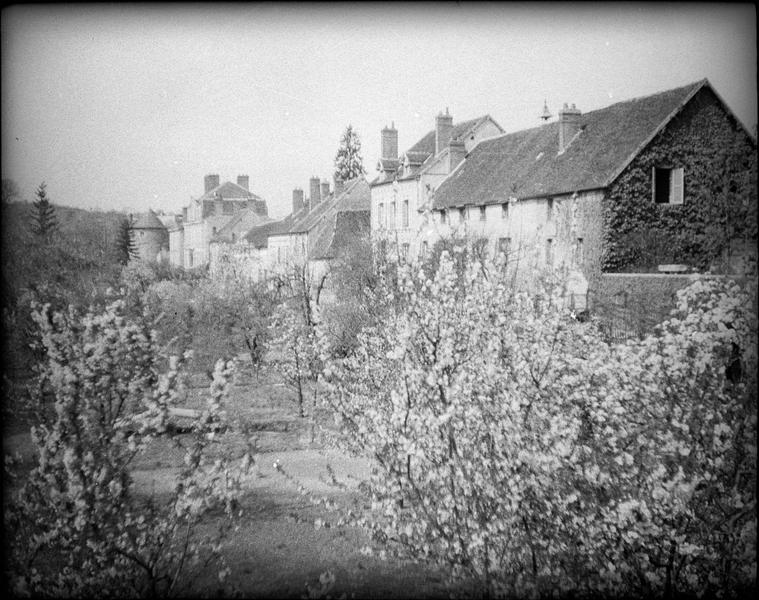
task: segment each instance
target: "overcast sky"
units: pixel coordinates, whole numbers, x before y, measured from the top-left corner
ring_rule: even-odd
[[[361,136],[364,164],[370,177],[375,176],[382,126],[395,122],[401,152],[434,127],[434,115],[448,107],[456,122],[489,113],[507,132],[537,126],[545,98],[554,116],[566,101],[585,111],[706,79],[750,131],[757,120],[756,12],[752,4],[569,4],[325,4],[276,4],[16,6],[2,11],[2,177],[14,179],[28,200],[43,179],[56,204],[137,212],[152,208],[174,213],[203,193],[203,175],[216,172],[225,181],[247,173],[253,191],[268,200],[270,216],[289,213],[293,187],[307,189],[309,176],[331,179],[341,133],[350,122]]]

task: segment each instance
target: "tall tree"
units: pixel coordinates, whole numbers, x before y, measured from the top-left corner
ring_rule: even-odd
[[[366,172],[363,166],[363,160],[360,154],[361,146],[360,138],[350,123],[341,137],[340,145],[335,160],[335,169],[334,176],[344,181],[360,176]]]
[[[132,234],[132,223],[130,218],[124,218],[119,225],[119,231],[116,242],[117,259],[120,264],[125,265],[132,259],[139,256],[138,250]]]
[[[32,215],[32,231],[37,235],[41,237],[47,237],[55,231],[58,226],[54,207],[48,198],[46,192],[46,184],[42,181],[35,194],[37,199],[33,202]]]

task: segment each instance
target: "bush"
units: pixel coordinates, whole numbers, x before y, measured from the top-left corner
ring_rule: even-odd
[[[325,364],[323,376],[330,390],[325,400],[339,418],[345,447],[374,457],[378,467],[368,486],[375,511],[369,521],[378,540],[385,540],[393,551],[442,563],[453,576],[479,578],[485,595],[504,594],[508,597],[707,594],[731,595],[756,587],[756,348],[756,318],[746,293],[730,283],[698,282],[680,293],[677,312],[650,337],[624,345],[608,346],[592,323],[578,323],[564,306],[561,284],[547,279],[542,295],[515,291],[501,273],[485,275],[477,263],[462,271],[445,252],[433,277],[401,268],[400,285],[383,290],[402,311],[361,335],[357,352],[341,360],[330,359],[327,338],[318,330]],[[726,377],[726,367],[740,356],[744,380]]]
[[[184,593],[200,561],[220,561],[221,528],[216,535],[202,537],[195,531],[210,508],[219,509],[230,520],[251,457],[246,454],[239,469],[231,472],[229,458],[215,449],[215,432],[224,417],[222,408],[231,375],[230,364],[217,363],[207,402],[184,447],[184,462],[169,498],[139,497],[133,488],[129,465],[159,436],[166,434],[170,407],[181,398],[183,359],[163,356],[153,333],[143,325],[123,318],[123,303],[115,303],[101,313],[51,312],[48,306],[37,307],[33,313],[45,355],[31,401],[38,423],[30,430],[38,455],[37,464],[13,493],[6,508],[7,579],[14,595],[73,596],[170,596]],[[220,562],[222,578],[228,572]]]

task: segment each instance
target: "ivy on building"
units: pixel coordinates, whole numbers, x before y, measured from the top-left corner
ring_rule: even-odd
[[[682,263],[704,270],[740,243],[757,245],[757,167],[756,144],[719,105],[715,97],[709,93],[698,96],[638,155],[610,187],[604,206],[605,231],[603,265],[605,271],[650,270],[663,263]],[[654,167],[684,167],[684,204],[656,204],[651,187]]]

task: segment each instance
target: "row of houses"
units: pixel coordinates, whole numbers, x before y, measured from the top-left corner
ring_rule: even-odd
[[[358,237],[393,251],[402,261],[422,260],[439,240],[456,235],[482,239],[488,254],[529,279],[538,269],[564,267],[585,287],[611,271],[704,269],[708,237],[734,214],[725,206],[745,199],[745,192],[755,165],[756,143],[706,79],[702,81],[584,113],[573,104],[565,104],[555,119],[545,105],[539,127],[507,133],[489,114],[455,123],[448,107],[434,118],[434,127],[402,154],[398,147],[398,132],[394,124],[381,130],[377,175],[369,182],[362,177],[348,182],[310,180],[308,199],[300,188],[293,190],[292,211],[285,219],[270,220],[265,201],[248,190],[248,177],[221,184],[217,175],[205,176],[204,193],[164,226],[167,248],[151,245],[148,255],[167,256],[173,264],[189,268],[207,264],[213,272],[223,261],[244,256],[253,275],[266,280],[294,263],[309,264],[318,274]],[[744,222],[721,228],[744,240],[743,254],[756,243],[756,230]],[[159,219],[149,216],[135,224],[158,228]]]

